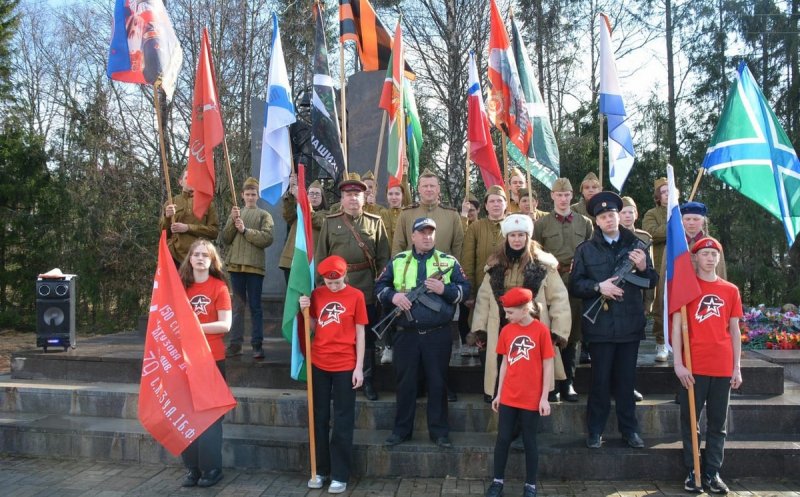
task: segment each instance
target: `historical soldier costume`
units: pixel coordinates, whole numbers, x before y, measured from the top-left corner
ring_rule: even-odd
[[[179,182],[182,187],[181,194],[173,198],[173,204],[165,206],[164,214],[160,220],[160,230],[167,230],[167,245],[176,265],[180,265],[187,256],[189,248],[197,239],[202,238],[212,241],[216,240],[219,230],[219,218],[213,200],[209,205],[203,217],[199,219],[193,213],[193,189],[187,184],[188,171],[184,171]]]
[[[663,290],[665,285],[663,257],[666,246],[667,220],[667,210],[668,192],[667,179],[662,177],[654,181],[654,198],[656,205],[645,213],[642,222],[642,227],[652,238],[653,243],[652,248],[654,268],[659,272],[659,284],[654,291],[653,300],[655,305],[651,307],[654,322],[653,331],[656,343],[656,361],[665,362],[668,358],[668,352],[665,345],[663,323]]]
[[[593,323],[585,316],[582,324],[583,336],[588,343],[592,361],[592,379],[587,405],[588,448],[599,448],[610,410],[610,399],[613,391],[619,430],[628,445],[636,449],[645,446],[639,434],[639,426],[635,413],[634,388],[639,342],[644,338],[645,318],[642,288],[626,280],[621,283],[612,281],[615,271],[623,264],[630,260],[634,274],[641,277],[647,287],[653,288],[659,280],[649,255],[635,246],[641,243],[631,231],[619,226],[619,211],[623,205],[619,196],[611,192],[600,192],[591,199],[588,206],[598,223],[592,238],[578,247],[575,253],[570,288],[572,295],[583,299],[584,312],[588,311],[600,296],[604,297]]]
[[[284,246],[280,256],[278,265],[284,272],[285,278],[288,283],[289,271],[291,268],[296,232],[297,207],[296,196],[296,183],[282,196],[282,216],[289,228]],[[321,224],[327,212],[327,204],[322,186],[318,181],[314,181],[308,187],[308,197],[313,212],[312,217],[312,237],[315,244],[318,241]]]
[[[428,218],[419,218],[412,225],[411,249],[398,253],[385,268],[375,284],[375,291],[382,304],[388,308],[399,307],[403,312],[397,319],[398,328],[394,338],[394,354],[393,361],[396,377],[397,410],[392,434],[386,441],[386,445],[396,445],[411,438],[414,426],[419,368],[423,367],[427,389],[427,418],[429,435],[432,441],[442,448],[450,448],[446,380],[451,351],[450,324],[458,303],[469,295],[470,286],[456,258],[435,248],[436,221]],[[405,295],[421,285],[429,290],[425,295],[433,302],[410,302]],[[445,273],[439,278],[432,277],[440,271]]]
[[[592,221],[587,217],[571,211],[572,187],[567,178],[560,178],[554,182],[551,194],[554,204],[554,211],[535,222],[534,239],[541,245],[543,250],[553,255],[558,261],[558,269],[565,287],[569,286],[570,271],[576,247],[591,237],[593,229]],[[578,398],[573,386],[579,344],[581,340],[581,301],[576,298],[571,298],[570,303],[572,315],[571,326],[572,327],[567,346],[560,351],[565,371],[566,379],[559,383],[557,390],[551,397],[552,401],[565,400],[576,403]]]
[[[507,214],[515,213],[520,211],[519,200],[520,202],[520,189],[526,188],[528,186],[526,181],[525,174],[519,169],[515,167],[512,167],[509,173],[509,178],[507,188],[509,195],[507,210]]]
[[[519,201],[520,213],[524,213],[530,215],[533,220],[536,221],[545,216],[547,212],[538,209],[538,196],[534,190],[530,190],[527,188],[523,188],[519,190]],[[528,203],[532,201],[532,204]]]
[[[593,196],[601,191],[601,185],[599,179],[593,172],[589,172],[583,179],[580,185],[579,190],[581,195],[579,201],[571,206],[572,211],[588,217],[594,221],[594,218],[587,207],[588,203]]]
[[[375,278],[379,269],[385,266],[389,259],[389,243],[383,223],[379,216],[363,212],[364,194],[367,185],[356,179],[348,179],[340,183],[339,188],[342,193],[342,210],[326,216],[321,226],[319,239],[316,243],[315,259],[320,261],[331,255],[338,255],[346,261],[349,284],[364,292],[370,323],[376,323],[378,316],[374,291]],[[375,358],[375,334],[370,332],[366,334],[366,348],[364,356],[364,394],[370,400],[377,400],[377,395],[372,382]]]
[[[484,201],[488,214],[487,218],[480,219],[472,223],[467,230],[461,258],[459,260],[472,287],[472,294],[469,299],[474,299],[477,289],[483,278],[485,264],[490,255],[494,253],[503,242],[503,236],[501,230],[501,223],[505,217],[506,205],[506,193],[500,186],[496,185],[488,189]]]
[[[440,187],[438,177],[427,168],[419,177],[418,187],[420,198],[420,203],[404,208],[398,219],[392,243],[392,255],[409,249],[411,245],[411,237],[414,220],[423,216],[434,220],[437,226],[436,235],[436,249],[459,258],[461,257],[464,234],[459,214],[455,209],[441,205],[439,201]]]

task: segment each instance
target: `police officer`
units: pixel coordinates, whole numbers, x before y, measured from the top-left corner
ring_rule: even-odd
[[[420,366],[424,369],[428,395],[427,418],[430,439],[441,448],[450,448],[446,378],[451,352],[450,324],[458,304],[469,295],[470,286],[456,258],[435,248],[437,223],[431,218],[418,218],[412,225],[411,248],[397,254],[382,272],[375,284],[376,295],[384,306],[410,312],[410,321],[404,313],[398,319],[398,328],[394,338],[394,354],[393,361],[396,377],[396,415],[394,429],[385,444],[392,446],[410,439],[413,432],[417,395],[417,381]],[[427,295],[440,307],[438,311],[418,301],[411,303],[406,293],[422,285],[427,289]],[[451,269],[440,278],[431,277],[439,270],[444,271]]]
[[[327,215],[322,223],[319,239],[316,243],[315,259],[321,261],[331,255],[338,255],[347,262],[347,272],[350,284],[364,293],[370,323],[377,322],[378,314],[374,290],[375,278],[378,270],[386,265],[389,259],[389,242],[382,220],[379,216],[364,212],[364,208],[366,185],[358,179],[348,179],[341,182],[339,186],[342,196],[340,211]],[[367,332],[364,359],[364,395],[370,400],[377,400],[378,396],[373,384],[373,377],[375,358],[375,333]],[[320,276],[318,283],[323,283]]]
[[[650,289],[656,286],[658,278],[649,255],[640,249],[630,249],[638,240],[633,233],[620,225],[619,212],[622,208],[622,199],[613,192],[599,192],[589,201],[588,208],[597,221],[597,227],[590,240],[581,244],[575,252],[570,288],[572,296],[583,299],[584,313],[601,294],[607,299],[601,308],[594,323],[584,318],[582,329],[592,357],[592,379],[587,405],[587,425],[588,429],[587,448],[599,448],[602,444],[602,436],[610,410],[610,396],[614,393],[619,430],[625,442],[632,448],[644,447],[635,413],[634,388],[639,342],[644,338],[645,318],[642,289],[626,281],[620,285],[613,275],[617,267],[627,259],[633,263],[635,274],[647,280]]]
[[[436,241],[436,249],[459,258],[461,257],[464,235],[463,227],[458,212],[454,209],[440,204],[440,186],[438,177],[429,169],[425,169],[419,177],[418,186],[420,203],[404,208],[397,221],[392,242],[392,255],[410,249],[413,224],[415,220],[421,217],[426,217],[434,220],[437,224]]]
[[[534,239],[542,246],[543,250],[555,256],[558,261],[558,270],[565,286],[569,287],[570,270],[576,248],[583,242],[591,237],[593,228],[592,220],[571,210],[570,203],[573,197],[572,185],[567,178],[559,178],[554,182],[551,195],[554,205],[554,211],[536,221],[534,229]],[[550,396],[550,401],[555,402],[561,400],[577,403],[578,397],[573,386],[578,350],[581,339],[581,303],[579,299],[569,298],[572,315],[571,330],[567,346],[561,350],[566,379],[559,382],[556,389]]]

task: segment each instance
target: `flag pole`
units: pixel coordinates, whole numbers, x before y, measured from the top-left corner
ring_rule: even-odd
[[[698,171],[698,173],[689,197],[687,201],[692,201],[696,193],[702,178],[705,171],[705,170],[706,169],[701,166]]]
[[[690,419],[690,426],[692,442],[692,450],[695,484],[697,488],[701,488],[700,474],[699,445],[697,435],[697,424],[696,405],[694,385],[688,391],[688,395]],[[684,355],[684,366],[688,369],[690,374],[692,374],[692,365],[691,354],[688,331],[688,322],[686,306],[681,306],[681,314],[682,348]]]
[[[317,473],[316,460],[316,445],[314,423],[315,425],[314,414],[313,389],[311,350],[310,317],[309,308],[304,308],[302,312],[304,320],[304,335],[306,356],[305,360],[306,366],[307,394],[308,417],[309,423],[309,448],[311,479],[315,478]]]
[[[159,96],[160,87],[162,82],[160,76],[153,86],[154,96],[154,103],[156,111],[158,125],[159,141],[162,165],[167,193],[168,205],[173,204],[173,199],[170,182],[168,165],[166,155],[166,149],[162,115]]]
[[[384,137],[386,123],[387,117],[387,112],[384,108],[382,115],[382,119],[376,156],[374,164],[374,168],[373,175],[377,185],[379,168],[380,157],[382,152]],[[388,183],[388,177],[387,180]]]
[[[510,181],[507,152],[506,147],[507,149],[507,140],[505,132],[501,133],[502,155],[503,162],[505,186],[507,189]]]
[[[470,188],[469,172],[469,168],[471,159],[471,145],[468,138],[467,143],[466,155],[465,170],[465,194],[464,199],[466,202],[469,198]]]
[[[529,208],[533,209],[532,208],[533,204],[532,199],[532,187],[530,169],[530,159],[526,153],[525,158],[526,180],[527,185],[529,204]],[[530,216],[533,217],[534,212],[531,210]],[[518,199],[518,201],[522,199]]]
[[[603,127],[604,115],[601,113],[599,113],[599,176],[598,176],[601,190],[603,183],[603,161],[604,157],[603,142]]]
[[[340,45],[340,87],[341,119],[342,125],[341,136],[343,153],[344,169],[344,177],[346,178],[348,174],[348,165],[347,128],[346,98],[345,79],[344,48],[344,43],[340,40],[339,47]]]

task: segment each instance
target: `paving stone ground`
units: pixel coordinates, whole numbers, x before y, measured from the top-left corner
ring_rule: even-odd
[[[184,489],[179,486],[184,473],[180,468],[159,466],[33,458],[0,455],[0,495],[7,497],[121,497],[126,496],[159,497],[219,496],[242,497],[319,497],[329,495],[326,490],[310,490],[306,488],[307,476],[292,472],[240,471],[226,470],[224,480],[214,487],[206,489]],[[370,478],[350,482],[344,496],[357,497],[447,497],[484,495],[488,481],[472,479],[454,478],[433,479],[412,477],[391,479]],[[689,495],[682,491],[682,481],[657,482],[659,481],[568,481],[540,481],[540,496],[632,497]],[[728,496],[785,497],[800,497],[800,476],[793,474],[787,478],[777,475],[772,479],[736,479],[729,476],[725,478],[732,491]],[[509,497],[523,494],[521,482],[506,483],[505,495]]]

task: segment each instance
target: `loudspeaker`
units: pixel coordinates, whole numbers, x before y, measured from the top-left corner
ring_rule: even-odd
[[[65,275],[61,278],[38,278],[36,283],[37,347],[42,347],[46,353],[48,347],[63,347],[65,351],[70,347],[76,347],[75,305],[76,301],[76,275]]]

